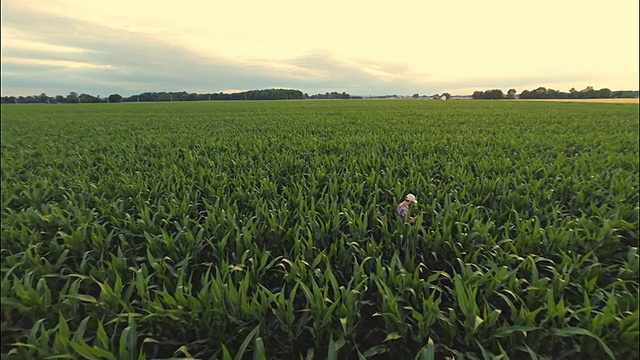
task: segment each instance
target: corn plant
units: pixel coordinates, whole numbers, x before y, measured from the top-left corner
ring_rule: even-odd
[[[357,358],[472,359],[638,358],[638,313],[639,139],[637,106],[613,104],[502,102],[352,101],[162,103],[154,104],[2,105],[1,188],[1,356],[19,359],[83,358],[88,359],[325,359]],[[394,208],[407,193],[417,194],[419,202],[409,207],[415,223],[400,220]]]

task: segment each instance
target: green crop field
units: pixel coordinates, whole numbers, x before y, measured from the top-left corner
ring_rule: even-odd
[[[1,341],[3,358],[30,359],[508,359],[633,359],[639,358],[639,253],[639,114],[637,104],[470,101],[365,100],[327,101],[311,101],[84,104],[72,105],[2,105]],[[401,222],[394,208],[408,192],[416,194],[419,202],[409,210],[419,219],[412,225]]]

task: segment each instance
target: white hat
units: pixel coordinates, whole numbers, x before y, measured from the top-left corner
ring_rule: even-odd
[[[417,203],[417,201],[415,195],[414,195],[410,193],[406,195],[405,200],[408,201],[412,202],[413,203]]]

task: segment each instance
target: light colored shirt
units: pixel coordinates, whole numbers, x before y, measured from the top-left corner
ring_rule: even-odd
[[[396,208],[398,215],[400,215],[401,216],[403,220],[404,220],[408,211],[408,206],[403,202],[399,204],[398,203],[397,210]]]

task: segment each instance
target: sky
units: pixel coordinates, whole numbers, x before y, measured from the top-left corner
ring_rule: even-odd
[[[127,96],[144,92],[181,91],[200,93],[229,92],[274,88],[298,89],[310,95],[335,91],[355,95],[470,94],[477,90],[502,89],[531,90],[541,86],[561,91],[580,90],[589,86],[614,90],[639,90],[639,0],[554,0],[522,1],[506,0],[410,1],[406,0],[378,1],[225,0],[136,1],[124,0],[95,1],[63,0],[1,0],[1,96],[64,95],[74,92],[105,96],[116,93]]]

